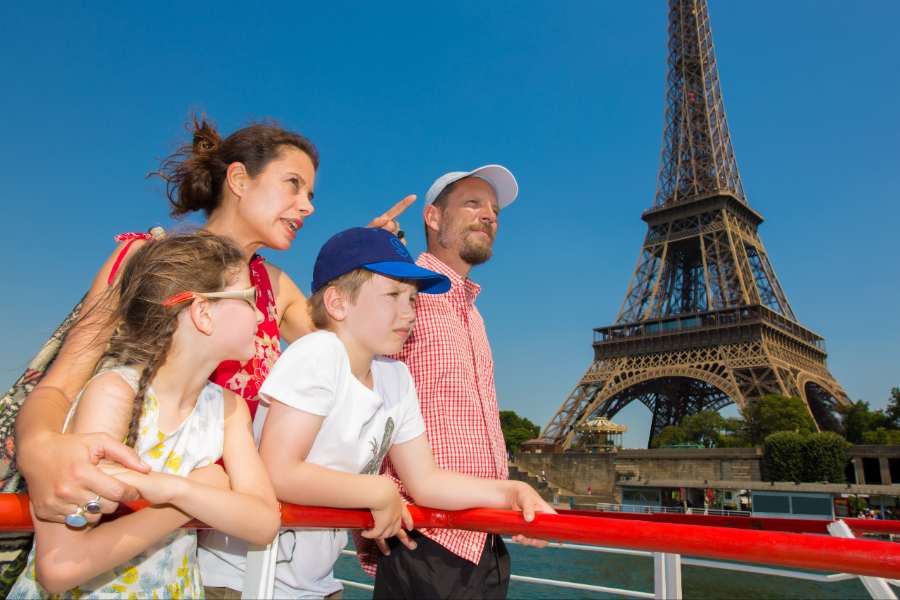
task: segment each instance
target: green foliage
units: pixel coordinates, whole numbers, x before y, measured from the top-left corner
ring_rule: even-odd
[[[879,445],[900,445],[900,430],[894,429],[887,429],[884,427],[880,427],[873,431],[867,431],[863,433],[862,444]]]
[[[891,391],[891,396],[888,401],[887,406],[885,410],[885,414],[889,421],[889,427],[895,429],[900,429],[900,388],[894,387]]]
[[[517,415],[514,411],[500,411],[500,419],[501,427],[508,453],[514,453],[518,452],[520,444],[525,441],[540,436],[540,428],[528,419]]]
[[[841,483],[845,482],[845,468],[847,460],[847,452],[851,445],[839,435],[832,432],[826,432],[806,434],[792,431],[784,431],[771,434],[764,439],[763,477],[767,480],[773,481],[826,482]]]
[[[699,412],[683,418],[679,425],[666,426],[653,441],[652,447],[663,447],[694,443],[706,448],[719,447],[745,447],[747,443],[742,434],[743,426],[743,420],[734,418],[725,418],[715,411],[710,410]]]
[[[780,431],[766,436],[764,444],[763,467],[763,476],[765,480],[774,481],[802,481],[803,463],[802,449],[804,445],[802,433],[790,431]]]
[[[803,481],[824,481],[836,483],[846,483],[846,464],[848,460],[847,452],[851,446],[842,436],[833,432],[818,432],[805,437]]]
[[[651,447],[665,447],[688,442],[687,434],[681,426],[671,425],[663,428],[661,432],[652,440]]]
[[[725,419],[716,411],[707,410],[690,415],[684,418],[681,423],[681,427],[685,429],[691,441],[698,443],[707,448],[711,448],[716,446],[722,431],[725,427]]]
[[[804,402],[797,398],[782,396],[773,394],[764,396],[749,403],[743,412],[745,423],[744,434],[751,445],[760,445],[770,435],[776,432],[787,431],[793,431],[801,433],[811,433],[816,431],[816,426]]]
[[[871,410],[867,402],[860,400],[837,408],[838,412],[841,416],[844,435],[849,442],[857,444],[864,443],[865,434],[881,428],[886,430],[890,425],[890,418],[881,410]]]

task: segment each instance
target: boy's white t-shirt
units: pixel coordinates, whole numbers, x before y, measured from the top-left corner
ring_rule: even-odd
[[[265,404],[274,400],[296,409],[325,417],[318,434],[306,458],[307,462],[345,472],[377,474],[384,458],[392,445],[407,442],[426,432],[412,378],[405,363],[376,356],[371,368],[375,389],[369,389],[352,374],[346,349],[336,335],[327,331],[318,331],[305,336],[291,345],[276,362],[260,390],[261,400],[253,428],[259,432],[267,412]],[[347,542],[345,530],[285,530],[280,533],[275,586],[276,597],[321,597],[342,588],[333,577],[333,566]],[[200,558],[204,585],[241,589],[245,568],[246,544],[216,531],[203,538]]]

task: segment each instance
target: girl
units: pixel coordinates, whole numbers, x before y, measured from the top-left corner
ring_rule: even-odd
[[[257,544],[268,543],[280,528],[280,516],[274,492],[254,447],[247,404],[238,396],[207,379],[224,360],[247,361],[254,355],[255,335],[262,316],[256,308],[256,288],[252,285],[244,254],[227,239],[208,234],[177,235],[148,245],[136,252],[120,279],[118,308],[101,319],[117,325],[102,362],[104,367],[88,382],[75,401],[63,430],[76,433],[103,432],[132,446],[152,470],[145,475],[110,463],[100,463],[104,470],[134,487],[153,507],[84,529],[87,514],[102,512],[107,501],[97,495],[81,505],[66,507],[70,527],[34,516],[35,542],[27,566],[10,593],[11,599],[61,594],[79,598],[107,596],[168,597],[203,597],[198,567],[196,533],[179,528],[192,518]],[[222,457],[228,465],[228,476],[214,463]],[[101,320],[93,311],[83,318]]]
[[[246,399],[251,415],[255,412],[257,391],[280,351],[279,336],[290,342],[312,330],[304,296],[290,277],[255,253],[261,248],[288,249],[313,209],[312,200],[319,159],[315,146],[303,136],[271,124],[257,124],[238,130],[223,140],[208,121],[195,119],[192,140],[163,162],[157,174],[167,182],[167,194],[175,217],[203,210],[208,218],[202,229],[235,240],[250,271],[250,281],[258,290],[256,305],[264,317],[256,332],[254,356],[248,361],[227,361],[214,370],[212,380]],[[34,510],[41,518],[62,523],[72,508],[97,495],[114,502],[103,502],[104,512],[113,511],[117,501],[136,498],[136,490],[94,467],[97,457],[106,457],[134,470],[147,470],[132,452],[108,435],[94,433],[60,434],[72,398],[92,374],[111,330],[87,318],[66,333],[65,341],[37,387],[30,391],[41,370],[29,371],[12,394],[17,397],[31,391],[16,421],[16,460],[26,480]],[[83,303],[87,310],[103,298],[115,301],[103,293],[135,251],[151,237],[144,234],[119,235],[121,244],[100,269]],[[0,472],[7,488],[15,489],[12,436],[5,434],[0,447]],[[395,219],[416,197],[408,196],[369,225],[397,231]],[[95,522],[100,515],[88,514],[88,522]]]

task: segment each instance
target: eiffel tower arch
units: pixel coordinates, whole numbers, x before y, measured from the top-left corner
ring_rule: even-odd
[[[685,416],[734,404],[740,408],[766,394],[777,394],[802,398],[819,428],[838,429],[834,408],[850,400],[827,368],[824,338],[800,324],[790,305],[757,231],[764,218],[747,202],[734,155],[720,87],[706,0],[669,0],[668,48],[663,145],[654,205],[641,215],[648,227],[637,264],[614,325],[594,329],[594,361],[541,434],[566,449],[578,444],[578,425],[597,416],[611,419],[634,400],[643,403],[652,413],[650,441],[667,425],[676,424]]]

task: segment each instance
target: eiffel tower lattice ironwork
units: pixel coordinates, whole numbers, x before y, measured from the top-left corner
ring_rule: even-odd
[[[636,268],[614,326],[594,329],[594,362],[545,428],[542,437],[567,449],[578,445],[579,425],[595,417],[612,418],[631,401],[641,401],[652,413],[650,441],[667,425],[675,424],[689,414],[734,403],[741,407],[764,395],[772,393],[803,398],[820,428],[837,429],[833,408],[849,399],[827,368],[823,338],[798,323],[756,230],[764,218],[747,203],[734,155],[725,113],[705,0],[669,0],[668,53],[663,144],[655,204],[641,216],[649,226]]]

